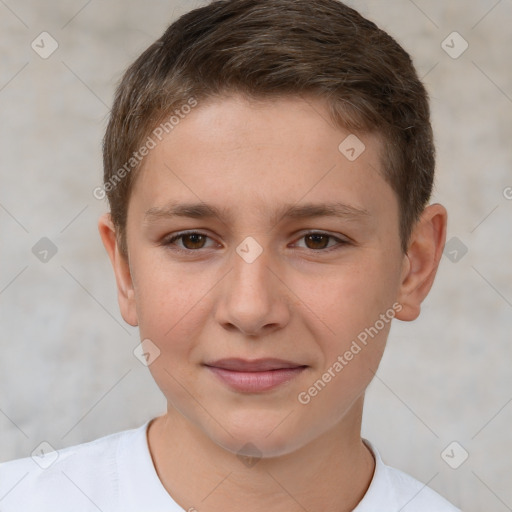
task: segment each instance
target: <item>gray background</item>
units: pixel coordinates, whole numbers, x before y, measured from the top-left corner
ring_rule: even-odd
[[[199,2],[98,0],[46,1],[0,0],[0,157],[1,161],[0,216],[0,319],[1,323],[0,392],[0,462],[28,455],[44,439],[57,449],[137,426],[165,410],[165,401],[148,371],[132,354],[138,342],[137,330],[124,324],[118,310],[114,277],[96,229],[97,218],[108,206],[93,197],[92,190],[101,183],[101,142],[116,83],[126,66],[161,33],[174,18],[196,6]],[[512,199],[511,145],[512,135],[512,0],[389,0],[349,2],[397,38],[410,51],[431,95],[438,154],[438,172],[434,200],[444,204],[449,212],[450,255],[443,256],[437,280],[418,320],[408,323],[395,321],[381,366],[367,393],[362,434],[377,446],[386,462],[415,476],[468,512],[512,510],[512,374],[510,370],[512,314]],[[48,59],[42,59],[30,46],[43,30],[49,32],[60,46]],[[458,469],[450,468],[440,454],[454,440],[470,454]],[[455,30],[470,44],[459,58],[451,58],[441,44]],[[44,263],[31,250],[45,236],[57,246],[57,253]],[[459,38],[446,40],[452,53],[462,49]],[[455,448],[451,461],[460,461],[461,448]]]

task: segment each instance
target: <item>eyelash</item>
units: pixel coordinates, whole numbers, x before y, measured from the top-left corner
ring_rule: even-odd
[[[188,231],[186,232],[181,232],[171,236],[163,240],[162,245],[167,246],[173,245],[175,246],[172,250],[182,253],[190,253],[199,252],[205,248],[193,249],[179,248],[174,242],[188,235],[200,235],[208,238],[212,238],[204,233],[196,231]],[[319,231],[312,231],[303,234],[299,239],[299,240],[311,235],[318,235],[323,236],[338,242],[336,245],[323,249],[306,249],[315,253],[329,253],[342,247],[349,244],[351,242],[339,238],[327,233]]]

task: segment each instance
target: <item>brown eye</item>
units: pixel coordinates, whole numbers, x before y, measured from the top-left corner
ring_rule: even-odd
[[[310,232],[304,234],[299,240],[302,244],[302,240],[304,240],[304,246],[299,245],[304,249],[308,249],[320,253],[325,253],[339,249],[346,245],[350,244],[350,242],[344,239],[325,232]]]
[[[203,248],[205,241],[207,237],[199,233],[192,233],[190,234],[186,234],[178,237],[182,239],[184,247],[187,249],[199,249]]]
[[[206,244],[210,237],[205,234],[198,232],[190,232],[186,233],[179,233],[163,240],[162,244],[178,252],[190,252],[199,251],[200,249],[207,248]]]
[[[305,236],[306,244],[308,248],[316,250],[320,249],[324,249],[327,247],[328,243],[330,236],[322,234],[311,234]]]

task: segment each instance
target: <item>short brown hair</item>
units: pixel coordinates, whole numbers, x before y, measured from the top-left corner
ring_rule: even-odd
[[[400,232],[402,251],[406,252],[411,231],[430,198],[434,179],[435,153],[427,92],[418,77],[408,53],[389,35],[351,8],[336,0],[217,0],[187,13],[172,23],[162,36],[144,51],[127,70],[118,87],[103,143],[104,189],[108,198],[121,252],[127,256],[126,221],[130,192],[143,160],[137,151],[153,130],[181,106],[227,94],[242,93],[247,97],[260,99],[308,95],[326,100],[331,118],[335,125],[359,134],[377,132],[383,142],[383,176],[396,193],[400,209]]]

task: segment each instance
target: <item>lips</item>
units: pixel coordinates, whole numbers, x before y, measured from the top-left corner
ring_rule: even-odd
[[[221,359],[204,365],[217,378],[231,389],[238,392],[255,393],[271,390],[295,378],[307,368],[307,366],[280,359],[261,359],[252,361],[234,358],[228,359]]]
[[[245,360],[237,358],[229,358],[227,359],[221,359],[210,363],[206,363],[206,366],[209,366],[233,371],[246,372],[258,372],[274,370],[296,368],[306,366],[292,362],[280,359],[270,358],[254,360]]]

